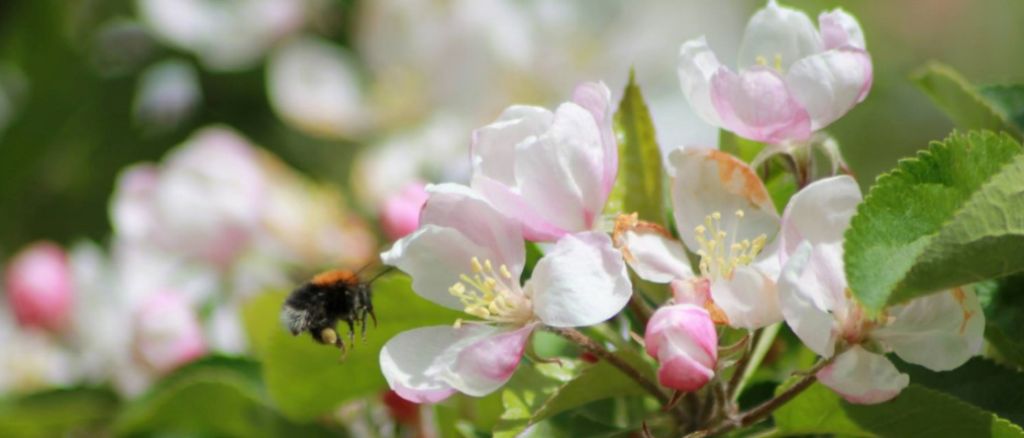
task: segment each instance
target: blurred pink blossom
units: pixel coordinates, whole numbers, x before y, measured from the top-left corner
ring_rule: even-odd
[[[134,351],[143,364],[160,374],[168,372],[205,354],[207,347],[197,315],[182,295],[168,291],[151,294],[142,301],[135,311],[134,318]]]
[[[425,184],[415,182],[409,184],[399,193],[386,200],[380,210],[380,222],[384,233],[389,240],[396,240],[418,229],[420,212],[428,197]]]
[[[14,257],[7,267],[5,274],[5,286],[10,304],[19,325],[54,331],[61,330],[68,322],[74,297],[72,276],[67,257],[63,249],[51,242],[37,242],[25,248]]]

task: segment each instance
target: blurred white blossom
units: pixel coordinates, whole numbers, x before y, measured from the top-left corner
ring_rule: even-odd
[[[171,128],[176,126],[191,114],[201,102],[202,95],[197,72],[191,64],[181,60],[169,59],[148,67],[140,76],[133,106],[133,112],[136,122],[147,127],[164,128]]]

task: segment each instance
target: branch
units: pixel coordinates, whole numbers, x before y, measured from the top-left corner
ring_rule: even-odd
[[[834,357],[820,362],[805,373],[807,374],[795,384],[773,398],[755,407],[736,416],[731,416],[709,431],[705,432],[701,436],[716,436],[737,428],[747,427],[763,419],[798,395],[809,387],[817,380],[816,373],[833,361]]]
[[[633,380],[648,392],[654,396],[664,405],[669,404],[669,398],[660,388],[660,387],[650,380],[630,364],[618,356],[608,350],[577,330],[570,328],[564,328],[546,327],[545,329],[561,336],[611,364]]]

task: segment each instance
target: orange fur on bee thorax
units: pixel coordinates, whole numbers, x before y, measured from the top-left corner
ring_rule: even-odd
[[[357,281],[357,276],[351,271],[338,269],[340,270],[332,270],[321,273],[313,277],[310,281],[311,284],[319,286],[324,286],[339,283],[352,283]]]

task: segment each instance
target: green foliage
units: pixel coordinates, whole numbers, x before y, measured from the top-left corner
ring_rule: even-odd
[[[938,290],[1014,273],[1024,268],[1018,261],[1024,260],[1024,156],[1018,143],[1008,136],[984,132],[971,132],[966,134],[954,133],[944,141],[934,143],[915,158],[902,160],[895,170],[880,177],[858,210],[845,237],[845,268],[852,292],[869,311],[878,312],[889,304],[897,303]]]
[[[1016,135],[1020,134],[1020,128],[1012,122],[1004,108],[988,99],[956,71],[950,67],[939,63],[932,63],[925,66],[913,75],[913,80],[953,121],[959,129],[981,129],[997,131],[1006,131]],[[1005,100],[999,104],[1010,102]]]
[[[998,280],[989,281],[979,284],[975,287],[984,310],[986,317],[985,337],[989,342],[989,346],[1000,359],[1018,368],[1024,368],[1024,274],[1017,274]]]
[[[907,363],[894,357],[893,361],[901,371],[909,375],[912,382],[950,395],[1020,425],[1024,424],[1024,394],[1021,390],[1024,386],[1024,374],[1020,373],[981,357],[976,357],[954,370],[943,372],[936,372],[920,366]]]
[[[617,213],[628,213],[637,212],[642,220],[664,224],[662,158],[656,139],[654,126],[647,106],[631,71],[630,79],[625,89],[618,109],[614,116],[614,126],[619,148],[619,172],[606,207],[606,212]]]
[[[266,293],[246,305],[245,322],[248,335],[263,364],[263,374],[270,397],[281,411],[290,418],[301,420],[311,419],[330,410],[346,400],[376,394],[388,388],[379,369],[379,352],[387,340],[402,331],[424,326],[452,324],[460,314],[432,303],[414,294],[409,278],[401,275],[390,275],[377,280],[374,285],[374,307],[379,320],[379,327],[369,327],[365,341],[361,341],[357,333],[355,345],[344,360],[340,360],[340,352],[335,348],[318,344],[307,335],[292,336],[279,324],[279,312],[287,294],[283,292]]]
[[[748,163],[752,162],[765,147],[763,143],[741,137],[728,130],[722,129],[719,132],[719,150],[733,155]]]
[[[982,86],[979,91],[984,98],[989,102],[1008,120],[1013,123],[1019,131],[1024,131],[1024,85],[990,85]]]
[[[857,405],[846,402],[822,384],[816,383],[774,413],[775,424],[781,435],[832,434],[846,436],[874,436],[907,438],[916,437],[938,438],[945,437],[1024,437],[1024,431],[1008,421],[937,391],[913,383],[894,399],[888,402],[872,405]]]
[[[639,385],[619,370],[605,361],[600,361],[582,370],[577,377],[561,386],[533,413],[530,422],[535,423],[562,412],[570,410],[594,401],[623,396],[641,396],[647,393]],[[657,381],[653,368],[638,354],[632,351],[621,351],[619,356],[630,363],[636,369],[644,372],[651,381]]]
[[[52,390],[18,397],[0,402],[0,436],[11,437],[91,436],[98,433],[114,418],[119,403],[117,395],[107,389],[83,388]]]

